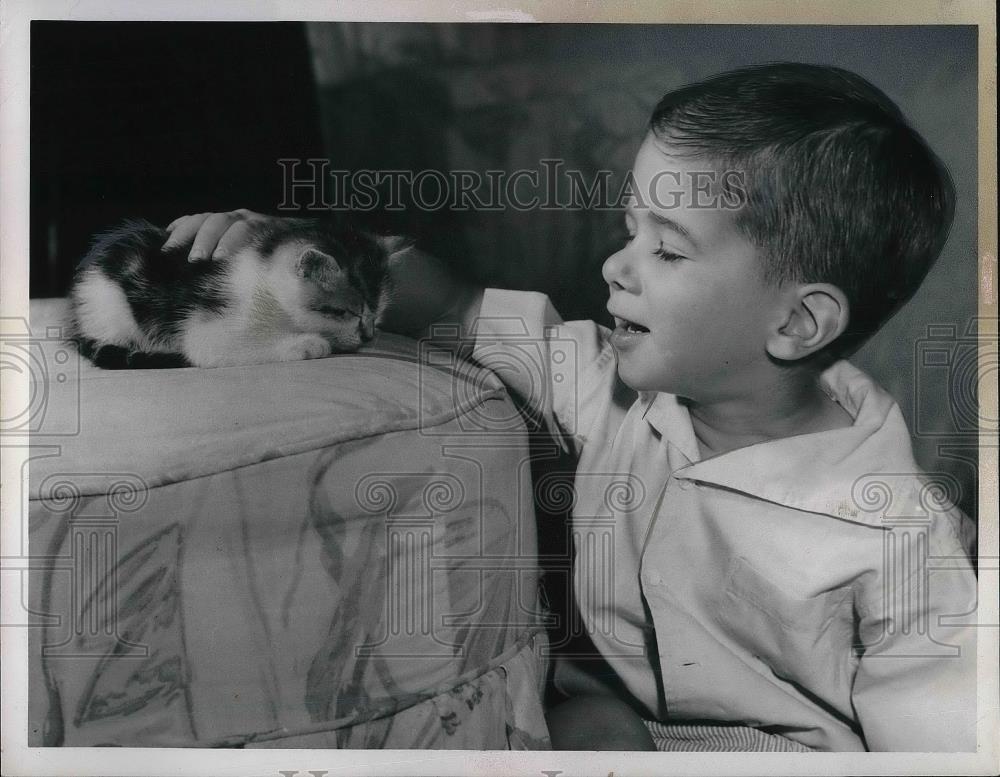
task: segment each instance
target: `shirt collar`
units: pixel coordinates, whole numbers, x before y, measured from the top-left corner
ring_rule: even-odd
[[[882,526],[883,510],[864,508],[872,503],[864,495],[865,486],[878,481],[877,475],[917,475],[919,471],[912,455],[910,436],[899,408],[890,395],[865,374],[846,361],[839,361],[820,375],[820,386],[855,419],[850,427],[766,441],[701,461],[689,413],[676,396],[660,393],[652,396],[644,416],[648,423],[693,463],[673,473],[677,478],[710,483],[782,505],[865,524]]]

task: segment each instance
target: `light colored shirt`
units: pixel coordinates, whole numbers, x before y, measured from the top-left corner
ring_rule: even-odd
[[[487,289],[476,328],[474,359],[494,369],[578,457],[573,514],[575,597],[585,626],[596,647],[637,702],[655,719],[724,721],[754,726],[821,750],[961,751],[975,749],[976,691],[976,580],[967,555],[968,521],[946,498],[950,480],[923,476],[913,458],[907,428],[896,403],[866,375],[846,362],[838,362],[821,376],[821,387],[855,419],[851,427],[762,442],[702,461],[688,411],[672,394],[633,391],[620,382],[608,330],[588,320],[563,323],[545,295]]]

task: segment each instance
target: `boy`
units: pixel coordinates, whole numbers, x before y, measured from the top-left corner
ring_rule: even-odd
[[[625,218],[630,240],[602,266],[615,330],[586,321],[563,323],[542,294],[463,288],[439,273],[413,296],[424,310],[402,304],[385,328],[401,330],[435,317],[445,304],[476,340],[474,359],[497,366],[506,383],[537,410],[578,458],[574,519],[577,559],[573,580],[580,613],[609,670],[601,677],[560,665],[555,682],[572,698],[549,715],[553,746],[566,749],[971,751],[975,746],[975,634],[976,582],[966,554],[969,541],[962,515],[948,504],[935,504],[917,469],[899,408],[871,379],[840,358],[873,333],[916,290],[944,243],[952,217],[953,195],[948,174],[887,97],[858,76],[834,68],[779,63],[727,73],[666,95],[656,108],[634,165]],[[257,215],[243,212],[175,221],[171,243],[195,239],[194,252],[238,245],[240,224]],[[604,554],[597,553],[588,518],[610,515],[614,526]],[[524,335],[545,346],[514,370],[507,350],[525,356]],[[608,497],[613,484],[630,483],[628,503]]]

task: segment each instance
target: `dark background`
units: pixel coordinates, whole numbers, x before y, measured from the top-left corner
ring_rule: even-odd
[[[664,91],[730,68],[765,61],[792,60],[841,66],[865,76],[892,97],[950,168],[958,191],[956,219],[947,247],[918,294],[852,360],[894,394],[910,427],[919,463],[934,477],[943,478],[965,511],[975,514],[978,482],[977,389],[980,378],[974,366],[977,350],[990,344],[976,335],[977,251],[977,55],[975,26],[822,26],[67,22],[33,21],[31,29],[31,195],[30,291],[32,296],[61,296],[92,234],[129,217],[144,217],[164,225],[181,214],[244,207],[274,213],[283,197],[280,158],[327,158],[334,169],[537,170],[541,159],[557,159],[586,175],[609,168],[620,183],[630,166],[651,109]],[[364,216],[374,226],[415,235],[420,245],[483,284],[545,291],[565,318],[607,319],[600,263],[621,244],[621,213],[590,210],[461,212],[409,210]]]
[[[127,217],[143,217],[164,226],[181,214],[241,207],[273,211],[280,172],[275,160],[282,157],[318,157],[323,155],[318,108],[304,26],[299,23],[186,23],[34,22],[31,28],[31,255],[30,296],[65,295],[73,269],[95,233]]]

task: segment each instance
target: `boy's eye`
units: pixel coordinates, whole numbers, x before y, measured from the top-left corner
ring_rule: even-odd
[[[664,249],[662,241],[654,252],[652,253],[663,261],[674,262],[685,258],[683,255],[677,254],[668,250]]]
[[[345,310],[340,308],[325,306],[320,308],[320,312],[326,315],[340,317],[344,316],[349,312]]]

